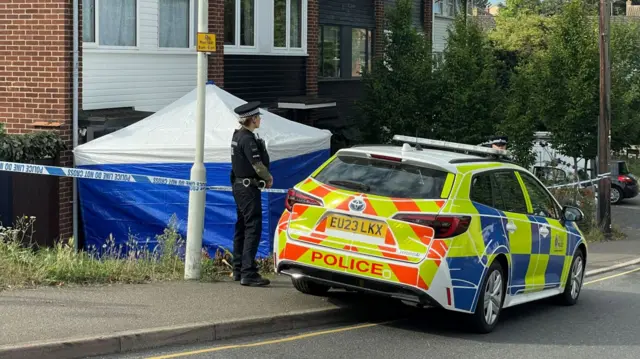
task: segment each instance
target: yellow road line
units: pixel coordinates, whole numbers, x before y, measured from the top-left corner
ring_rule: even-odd
[[[199,350],[184,352],[161,356],[151,357],[146,359],[165,359],[181,357],[219,351],[239,348],[243,348],[275,344],[298,340],[322,335],[331,334],[348,331],[367,328],[390,323],[395,321],[386,321],[388,322],[374,323],[370,323],[334,329],[303,334],[295,336],[278,339],[270,340],[247,344],[242,344],[223,346]]]
[[[635,268],[635,269],[609,276],[601,278],[596,279],[588,282],[585,282],[584,285],[586,285],[602,281],[611,279],[625,275],[635,272],[640,271],[640,266],[639,268]]]
[[[205,349],[172,354],[146,358],[149,359],[166,359],[182,357],[207,353],[232,349],[252,347],[276,344],[299,340],[317,336],[367,328],[387,324],[395,321],[396,320],[378,323],[370,323],[321,331],[303,334],[284,338],[264,341],[246,344],[239,344],[216,347]],[[640,271],[640,267],[635,269],[583,283],[586,285],[615,278],[635,272]]]

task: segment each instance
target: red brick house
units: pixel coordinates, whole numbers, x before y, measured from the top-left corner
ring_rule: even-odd
[[[78,0],[78,111],[74,115],[73,57],[74,0],[7,0],[0,4],[0,99],[0,119],[10,133],[24,133],[43,129],[56,130],[72,148],[72,125],[74,116],[78,117],[80,143],[125,126],[159,110],[193,89],[196,84],[195,38],[198,0]],[[298,116],[285,110],[315,109],[316,125],[331,128],[342,122],[348,122],[353,113],[353,101],[360,93],[359,69],[370,64],[372,56],[380,55],[385,11],[395,0],[209,0],[209,31],[217,35],[217,52],[209,57],[209,79],[233,94],[246,100],[259,100],[286,116]],[[59,179],[59,236],[65,238],[72,236],[72,180]],[[439,7],[441,0],[414,0],[414,25],[439,44],[433,24],[442,21],[432,11],[434,2]],[[61,166],[73,166],[71,151],[61,154]],[[316,96],[330,98],[326,101],[312,100]]]

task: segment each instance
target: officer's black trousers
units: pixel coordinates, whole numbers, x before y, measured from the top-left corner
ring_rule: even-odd
[[[233,195],[236,203],[237,211],[237,219],[235,230],[233,246],[233,260],[234,274],[241,274],[242,278],[248,278],[257,276],[258,271],[255,260],[259,245],[262,228],[262,220],[261,191],[256,187],[252,185],[246,187],[240,183],[233,184]]]

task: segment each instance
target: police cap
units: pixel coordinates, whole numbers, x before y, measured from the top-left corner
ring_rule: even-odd
[[[246,118],[259,114],[259,107],[261,103],[258,101],[254,101],[242,105],[235,108],[234,111],[238,116],[239,123],[245,120]]]
[[[489,144],[502,145],[506,145],[508,142],[508,137],[506,136],[494,136],[490,138]]]

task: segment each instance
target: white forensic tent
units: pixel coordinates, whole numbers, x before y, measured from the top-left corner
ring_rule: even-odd
[[[82,168],[136,174],[188,179],[195,154],[196,93],[196,88],[165,108],[132,125],[77,147],[74,151],[77,166]],[[116,243],[126,243],[130,234],[143,241],[155,242],[155,235],[161,234],[172,215],[176,215],[181,224],[180,231],[186,233],[188,189],[172,186],[79,179],[80,208],[83,221],[86,245],[101,246],[111,233],[116,239]],[[256,133],[264,139],[270,156],[275,188],[289,188],[309,175],[330,156],[331,132],[294,122],[261,109],[262,123]],[[233,109],[247,102],[234,96],[213,84],[207,84],[206,93],[204,158],[208,185],[230,185],[230,144],[233,133],[239,126]],[[230,192],[208,191],[206,201],[204,245],[210,248],[224,247],[230,249],[236,217],[235,203]],[[263,231],[259,253],[267,256],[271,248],[271,237],[284,206],[284,195],[263,193]]]

